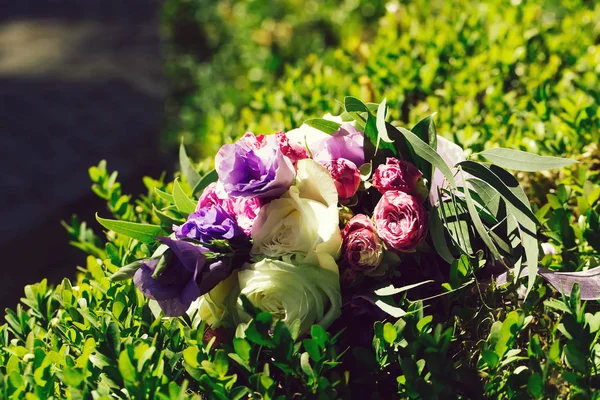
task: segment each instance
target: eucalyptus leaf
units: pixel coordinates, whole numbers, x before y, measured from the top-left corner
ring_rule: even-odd
[[[539,268],[538,274],[559,292],[567,296],[570,296],[573,287],[576,282],[579,286],[580,290],[580,296],[581,300],[596,300],[600,299],[600,267],[596,267],[585,271],[573,272],[567,272],[553,271],[543,268]]]
[[[418,136],[404,128],[400,127],[398,129],[410,144],[415,153],[420,157],[431,164],[433,168],[437,168],[441,171],[448,182],[453,187],[457,186],[452,172],[450,168],[436,151],[430,147],[427,143],[423,142]]]
[[[328,134],[332,134],[340,129],[341,124],[336,122],[318,118],[315,118],[304,121],[305,124],[321,131]]]
[[[468,211],[472,219],[473,224],[476,230],[479,234],[486,245],[492,253],[495,258],[505,264],[505,263],[498,250],[496,246],[488,233],[486,227],[484,226],[476,209],[469,190],[466,190],[464,193]],[[461,170],[461,175],[463,175],[463,181],[465,181],[464,174]]]
[[[350,96],[346,96],[344,100],[344,105],[346,112],[350,113],[353,112],[369,112],[369,108],[360,100],[354,97]]]
[[[532,153],[504,148],[494,148],[483,151],[479,154],[494,164],[503,168],[530,172],[534,172],[565,167],[577,163],[577,161],[571,159],[547,156],[540,156]]]
[[[186,152],[183,142],[180,145],[179,153],[179,157],[180,169],[182,174],[185,178],[188,183],[192,188],[196,186],[201,178],[200,174],[195,170],[190,161]]]
[[[172,195],[157,188],[155,188],[155,191],[158,196],[167,202],[171,204],[174,204],[174,200]]]
[[[389,296],[404,292],[420,286],[426,284],[434,282],[433,280],[428,280],[404,286],[397,288],[392,284],[380,288],[375,290],[374,293],[378,296]]]
[[[386,115],[386,99],[384,98],[382,102],[378,105],[376,120],[376,125],[378,134],[377,138],[376,151],[381,140],[387,143],[391,143],[394,141],[389,138],[385,121]]]
[[[440,211],[439,208],[431,208],[429,215],[429,231],[431,235],[434,247],[437,252],[447,263],[451,264],[455,260],[447,244],[446,239],[444,234],[444,230],[439,214]]]
[[[155,241],[155,237],[159,235],[163,230],[161,226],[157,225],[144,224],[118,220],[105,219],[100,217],[96,214],[97,221],[104,227],[115,232],[138,240],[145,243],[152,243]]]
[[[513,206],[519,220],[527,218],[534,222],[537,226],[541,224],[535,215],[531,210],[529,206],[528,201],[524,201],[515,195],[499,177],[488,167],[480,163],[473,161],[464,161],[457,164],[463,170],[489,184],[493,188],[509,203]]]
[[[422,141],[429,144],[432,149],[437,151],[437,136],[435,124],[433,119],[436,113],[424,118],[418,122],[411,130],[415,135],[419,137]],[[424,177],[427,181],[428,189],[430,188],[433,176],[433,172],[434,170],[431,164],[427,163],[423,163],[425,164],[420,166],[421,171]]]

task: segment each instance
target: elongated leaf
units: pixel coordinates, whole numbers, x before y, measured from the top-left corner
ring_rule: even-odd
[[[207,186],[214,182],[218,181],[218,175],[215,169],[214,169],[202,176],[202,177],[198,183],[193,187],[193,189],[192,193],[199,196]]]
[[[496,190],[486,182],[476,178],[466,179],[471,185],[477,194],[479,195],[483,202],[483,204],[491,213],[497,217],[499,209],[500,195],[497,190]]]
[[[145,243],[151,243],[155,241],[155,236],[159,235],[163,230],[161,226],[116,220],[106,219],[99,217],[96,213],[96,218],[99,223],[106,228],[120,234],[122,234],[138,240]]]
[[[517,218],[517,212],[513,205],[507,203],[507,212],[514,215],[518,223],[518,229],[523,247],[524,247],[528,271],[528,283],[526,297],[533,287],[537,272],[539,253],[537,234],[537,227],[535,223],[527,218],[521,219]],[[489,169],[496,174],[519,200],[526,205],[530,210],[529,201],[524,191],[520,186],[517,180],[511,174],[499,167],[492,165]],[[519,277],[520,271],[516,266],[515,275]]]
[[[356,98],[351,96],[347,96],[344,100],[344,105],[346,112],[350,113],[353,112],[369,112],[369,108],[360,100]]]
[[[572,272],[560,272],[548,270],[544,268],[540,268],[538,272],[540,275],[558,291],[569,297],[574,284],[576,283],[580,286],[581,300],[596,300],[600,299],[600,266],[586,271]]]
[[[188,183],[192,188],[197,185],[201,178],[200,174],[195,170],[190,161],[185,150],[185,146],[181,142],[179,152],[179,157],[180,169],[182,174],[185,178]]]
[[[411,130],[414,133],[423,141],[429,144],[432,149],[437,150],[437,136],[435,124],[433,119],[436,113],[434,113],[420,120]]]
[[[374,293],[379,296],[389,296],[393,295],[410,290],[419,286],[433,282],[433,280],[428,280],[404,286],[397,288],[392,284],[380,288],[375,290]]]
[[[155,188],[155,191],[158,196],[164,200],[171,204],[174,204],[174,200],[172,195],[157,188]]]
[[[311,119],[304,121],[305,124],[321,131],[328,134],[331,134],[335,132],[340,128],[341,124],[336,122],[318,118],[314,118],[316,119]]]
[[[417,155],[427,161],[435,168],[439,169],[451,186],[455,188],[457,186],[454,177],[450,168],[436,151],[430,147],[427,143],[423,142],[419,137],[412,132],[400,127],[399,130],[404,136],[410,144]]]
[[[406,311],[401,308],[397,306],[384,301],[381,299],[375,301],[375,305],[377,306],[383,311],[395,318],[400,318],[406,315]]]
[[[427,163],[416,155],[414,151],[407,140],[401,132],[397,128],[390,124],[386,122],[386,128],[390,137],[393,138],[394,142],[393,149],[394,147],[394,153],[400,158],[410,163],[419,167],[420,163]],[[386,147],[389,144],[385,143]]]
[[[433,120],[435,113],[419,121],[411,130],[416,135],[423,141],[429,144],[429,145],[433,150],[437,150],[437,135],[434,121]],[[432,186],[431,185],[433,174],[433,167],[428,163],[423,163],[425,164],[420,166],[421,171],[424,177],[427,181],[428,189]]]
[[[434,247],[437,252],[447,263],[451,264],[455,260],[447,244],[441,220],[439,214],[440,210],[438,208],[434,208],[430,210],[429,217],[429,230],[433,241]]]
[[[503,259],[499,253],[498,250],[487,231],[486,227],[483,224],[476,209],[469,190],[464,191],[465,199],[469,213],[472,219],[473,224],[476,230],[479,234],[486,245],[490,250],[495,258],[503,263],[504,263]],[[461,170],[462,178],[464,182],[464,174]]]
[[[472,161],[463,161],[458,164],[464,171],[486,182],[498,192],[508,203],[512,205],[517,213],[517,217],[520,222],[523,218],[527,218],[534,222],[537,226],[541,224],[535,215],[531,210],[528,202],[524,204],[523,200],[519,199],[493,171],[484,165],[480,163]]]
[[[171,216],[164,212],[160,210],[158,210],[153,204],[153,212],[157,217],[163,225],[169,227],[173,225],[177,225],[182,223],[186,221],[180,220]]]
[[[385,119],[386,117],[386,100],[385,97],[378,107],[377,112],[376,121],[376,125],[378,134],[377,139],[376,149],[378,148],[380,140],[390,144],[394,141],[389,138],[387,131]]]
[[[531,153],[504,148],[495,148],[483,151],[480,155],[496,165],[503,168],[530,172],[534,172],[565,167],[577,163],[577,161],[571,159],[545,156],[541,156]]]
[[[386,158],[389,157],[396,156],[397,153],[393,144],[385,142],[380,143],[378,150],[376,147],[378,140],[379,134],[378,134],[376,118],[370,114],[368,114],[364,132],[365,136],[364,147],[365,160],[369,160],[373,161],[373,169],[376,169],[377,166],[381,164],[385,164]]]
[[[194,212],[196,207],[196,203],[191,199],[187,196],[181,187],[178,180],[175,180],[173,187],[173,193],[172,193],[175,205],[180,212],[186,214],[190,214]]]

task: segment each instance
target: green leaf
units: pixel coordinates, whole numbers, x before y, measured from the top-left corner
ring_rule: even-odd
[[[96,218],[99,223],[106,228],[115,232],[138,240],[145,243],[151,243],[155,241],[155,237],[159,235],[163,230],[161,226],[117,220],[106,219],[99,217],[96,213]]]
[[[464,161],[457,164],[459,166],[466,172],[484,181],[497,191],[506,201],[512,205],[517,213],[516,217],[520,221],[524,218],[528,218],[536,224],[541,225],[535,214],[531,210],[528,201],[524,201],[515,195],[507,186],[491,169],[480,163],[472,161]]]
[[[309,353],[305,352],[300,356],[300,361],[301,367],[305,374],[309,376],[309,378],[313,380],[313,382],[316,378],[315,374],[310,364],[310,358]]]
[[[120,330],[115,322],[111,321],[108,325],[105,333],[107,342],[109,345],[115,356],[119,355],[121,347],[120,338]]]
[[[120,353],[118,360],[118,367],[121,374],[123,378],[126,382],[136,382],[136,371],[129,357],[127,349],[126,349]]]
[[[174,200],[172,195],[157,188],[154,189],[158,196],[167,202],[171,204],[174,204]]]
[[[340,129],[341,124],[336,122],[318,118],[315,118],[304,121],[305,124],[321,131],[328,134],[331,134],[335,132]]]
[[[421,120],[410,130],[424,142],[429,144],[432,149],[437,151],[437,136],[435,124],[433,120],[435,113]],[[424,177],[427,181],[427,188],[430,189],[433,176],[433,169],[431,164],[423,163],[424,165],[419,166]]]
[[[164,212],[159,210],[153,205],[152,204],[153,212],[160,221],[161,223],[162,224],[170,228],[174,225],[178,225],[186,221],[182,220],[179,220],[175,218],[170,216]]]
[[[389,138],[388,133],[386,127],[386,120],[385,122],[386,114],[386,99],[384,98],[382,102],[378,105],[376,120],[376,126],[378,134],[377,138],[376,149],[378,148],[380,140],[381,140],[387,143],[391,143],[394,141]]]
[[[198,183],[193,188],[192,193],[195,195],[200,195],[208,185],[218,180],[218,175],[215,169],[214,169],[202,176],[202,177]]]
[[[401,132],[412,147],[415,153],[429,163],[435,168],[439,169],[443,174],[449,184],[453,187],[457,187],[454,177],[450,168],[436,151],[430,147],[427,143],[423,142],[419,137],[412,132],[405,129],[405,128],[400,127],[396,128]]]
[[[142,266],[145,260],[138,260],[119,268],[120,269],[108,278],[113,282],[127,280],[132,278],[137,270]]]
[[[201,179],[200,175],[195,169],[190,162],[186,152],[183,142],[180,144],[179,155],[179,160],[181,172],[183,176],[184,176],[190,187],[194,188],[198,183]]]
[[[542,376],[540,374],[534,373],[528,378],[527,389],[530,395],[536,398],[541,397],[544,393],[544,384]]]
[[[178,180],[175,180],[173,186],[173,194],[174,202],[177,208],[180,212],[188,215],[194,212],[196,207],[196,202],[195,202],[187,196],[181,187]]]
[[[233,343],[234,349],[236,353],[244,362],[248,362],[250,359],[250,355],[252,347],[251,346],[245,339],[241,338],[234,338]]]
[[[347,96],[344,100],[344,105],[346,112],[350,113],[353,112],[369,112],[369,108],[360,100],[356,98],[351,96]]]
[[[431,208],[429,215],[429,231],[431,235],[434,247],[437,252],[447,263],[452,264],[454,258],[449,248],[444,234],[444,230],[439,214],[439,208]]]
[[[383,337],[386,342],[390,344],[394,343],[397,337],[397,332],[395,328],[390,322],[386,322],[383,326]]]
[[[565,167],[577,163],[577,161],[570,159],[546,156],[541,156],[531,153],[504,148],[494,148],[480,152],[480,155],[496,165],[503,168],[530,172],[534,172]]]
[[[389,296],[404,292],[428,283],[435,282],[432,280],[428,280],[420,282],[413,284],[407,285],[397,288],[392,284],[383,287],[375,290],[374,293],[379,296]]]
[[[479,234],[486,245],[490,250],[496,259],[504,263],[503,259],[499,253],[495,245],[482,222],[476,209],[469,190],[465,190],[464,193],[468,211],[472,219],[473,224],[476,230]],[[461,175],[463,175],[463,182],[464,180],[464,175],[461,170]]]

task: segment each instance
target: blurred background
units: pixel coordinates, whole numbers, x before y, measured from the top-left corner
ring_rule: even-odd
[[[600,84],[600,3],[592,0],[476,0],[435,1],[325,0],[222,0],[21,0],[0,6],[0,130],[3,140],[0,152],[2,278],[0,282],[0,307],[15,306],[26,284],[46,278],[55,283],[76,273],[76,266],[85,264],[85,253],[66,244],[86,232],[85,220],[99,235],[102,231],[94,221],[94,212],[107,217],[106,201],[93,194],[87,170],[105,158],[108,171],[118,170],[123,192],[135,195],[147,192],[142,176],[171,176],[176,169],[177,147],[182,139],[193,159],[207,165],[219,147],[247,131],[269,133],[296,127],[305,119],[341,110],[336,101],[349,94],[370,102],[387,98],[392,118],[407,126],[436,111],[437,132],[464,146],[469,153],[500,145],[546,154],[585,157],[598,160]],[[556,177],[540,174],[528,183],[533,201],[547,193]],[[59,224],[65,219],[69,230]]]

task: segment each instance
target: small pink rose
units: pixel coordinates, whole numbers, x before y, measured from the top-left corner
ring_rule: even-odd
[[[238,224],[247,235],[251,234],[253,224],[260,210],[262,203],[259,198],[238,198],[233,201],[232,208]]]
[[[381,263],[383,256],[383,246],[381,241],[376,232],[375,226],[369,218],[362,214],[358,214],[350,220],[343,230],[343,241],[342,252],[350,267],[355,270],[365,272],[369,272],[375,269]]]
[[[395,158],[387,158],[386,164],[379,165],[373,174],[372,183],[375,188],[382,194],[390,190],[398,190],[424,199],[426,195],[426,189],[424,185],[421,172],[412,164],[403,160],[399,160]]]
[[[277,133],[277,137],[281,152],[286,156],[294,163],[302,159],[308,158],[308,154],[306,148],[301,144],[290,140],[287,135],[283,132]]]
[[[416,197],[397,190],[390,190],[385,192],[375,208],[374,213],[375,226],[380,237],[389,248],[405,252],[411,252],[420,244],[425,240],[428,227],[428,216],[426,210]]]
[[[230,200],[227,195],[217,182],[213,182],[206,187],[202,193],[197,203],[196,212],[203,208],[208,207],[215,205],[218,205],[222,207],[231,214],[234,214],[231,198]]]
[[[360,184],[360,173],[356,165],[351,161],[342,158],[338,158],[324,163],[323,165],[328,169],[334,181],[338,193],[339,199],[343,200],[348,199],[356,193]]]

